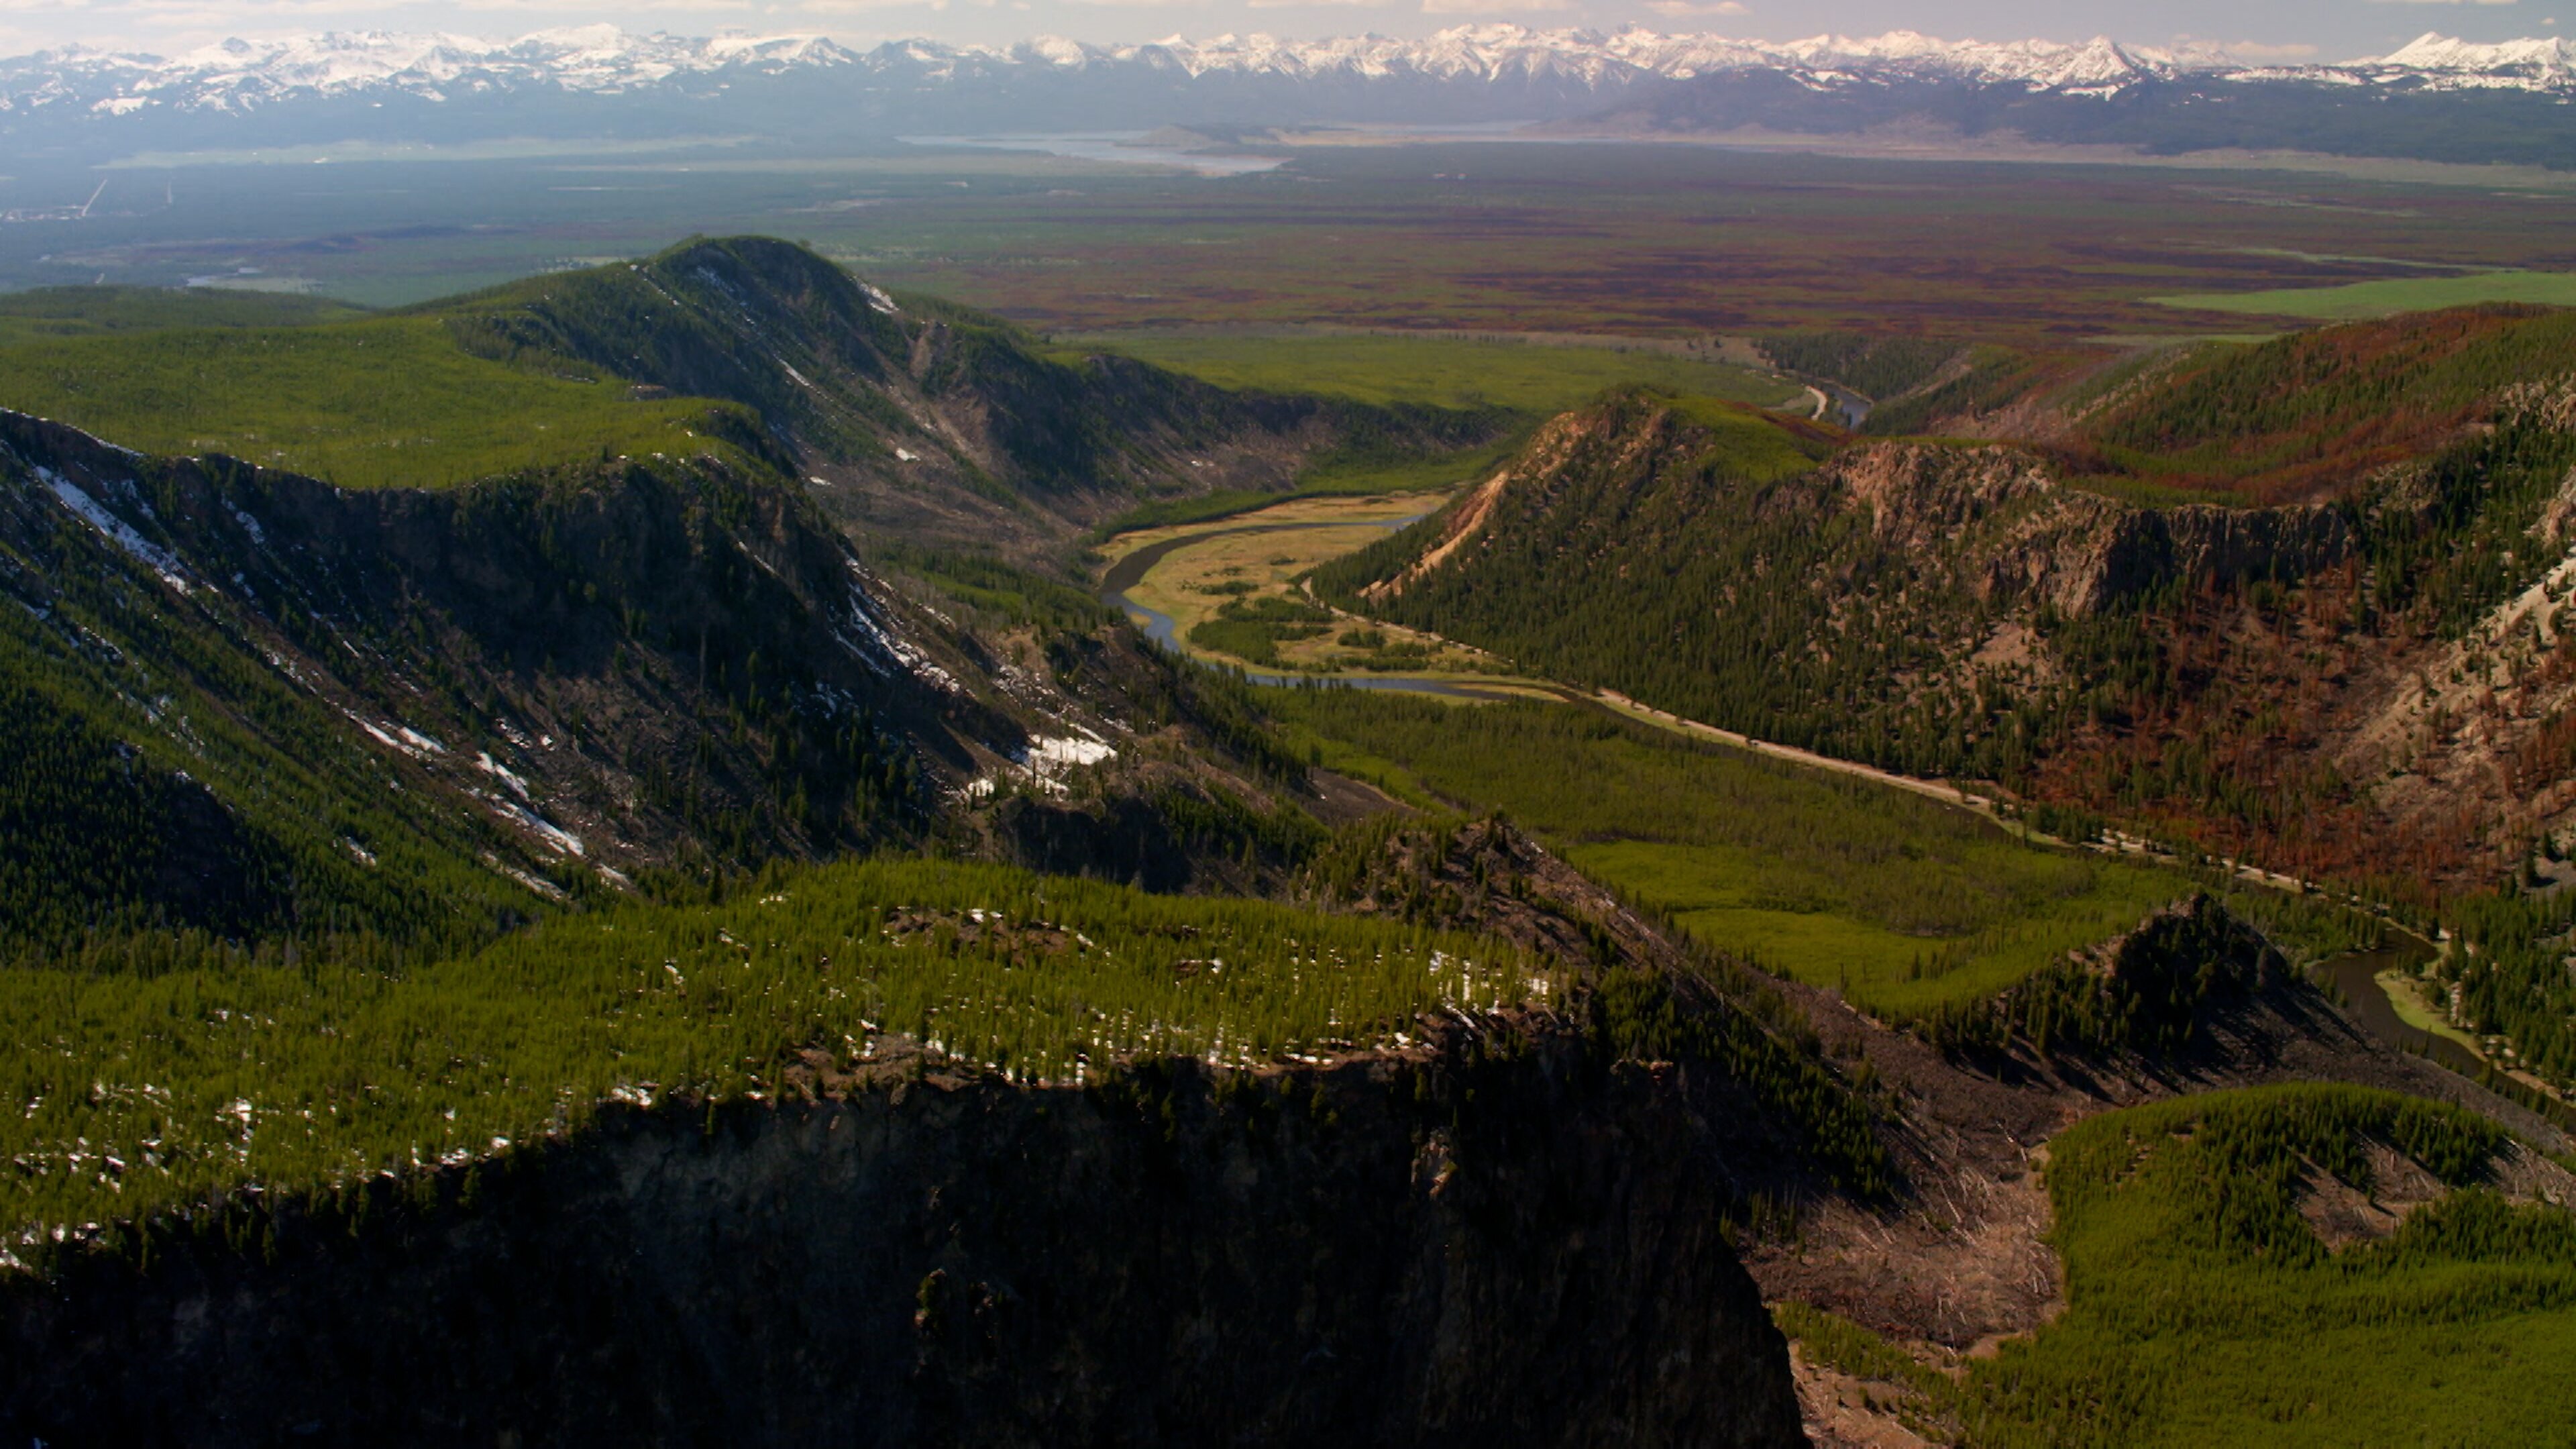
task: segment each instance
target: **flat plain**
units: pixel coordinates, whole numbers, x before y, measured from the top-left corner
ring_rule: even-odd
[[[2285,169],[2239,171],[1840,158],[1664,145],[1443,142],[1398,146],[1299,147],[1272,171],[1219,179],[1031,153],[900,148],[873,155],[749,158],[721,146],[596,156],[330,159],[330,164],[254,164],[243,158],[144,157],[117,169],[89,218],[0,225],[0,287],[114,281],[295,287],[377,306],[411,302],[546,270],[650,252],[689,232],[757,231],[806,240],[879,282],[938,293],[1061,333],[1301,325],[1672,338],[1818,326],[2035,340],[2245,330],[2236,313],[2176,311],[2149,298],[2336,286],[2438,269],[2576,271],[2576,192],[2424,183]],[[98,186],[98,172],[29,169],[0,184],[3,206],[75,206]]]

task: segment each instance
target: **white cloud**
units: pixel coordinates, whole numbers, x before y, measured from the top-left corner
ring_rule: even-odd
[[[1724,16],[1742,16],[1750,13],[1749,7],[1737,0],[1648,0],[1644,8],[1658,15],[1670,18],[1690,18]]]
[[[2291,63],[2311,60],[2319,54],[2319,46],[2305,43],[2270,43],[2251,41],[2203,42],[2202,48],[2213,50],[2235,60],[2263,63]]]
[[[572,12],[612,16],[640,12],[683,13],[748,13],[760,8],[749,0],[450,0],[464,11],[479,13],[518,11],[533,11],[557,14]]]
[[[1526,13],[1561,11],[1574,8],[1574,0],[1423,0],[1422,13],[1437,15]]]
[[[791,4],[768,4],[762,13],[774,16],[837,16],[863,14],[900,9],[922,10],[943,13],[950,9],[951,0],[798,0]],[[993,0],[974,0],[979,7],[989,8]]]

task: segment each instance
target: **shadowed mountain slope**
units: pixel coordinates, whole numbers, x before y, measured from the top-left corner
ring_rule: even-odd
[[[562,358],[646,388],[748,404],[818,488],[831,512],[856,526],[959,541],[1033,544],[1149,499],[1231,488],[1284,489],[1306,464],[1324,455],[1402,454],[1485,443],[1507,426],[1502,417],[1227,391],[1118,356],[1060,357],[1004,321],[932,299],[894,297],[798,246],[757,237],[687,243],[644,262],[533,280],[430,308],[468,350],[530,367]]]

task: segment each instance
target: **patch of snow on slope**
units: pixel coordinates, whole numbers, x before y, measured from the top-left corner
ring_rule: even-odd
[[[1095,739],[1041,736],[1030,739],[1022,748],[1018,758],[1022,764],[1040,772],[1050,774],[1074,767],[1095,765],[1116,756],[1117,750]]]
[[[584,842],[577,836],[565,830],[525,807],[506,799],[492,797],[487,800],[497,814],[517,825],[561,853],[579,857],[586,854]]]
[[[479,752],[475,766],[483,772],[497,778],[523,801],[529,800],[529,789],[525,779],[493,759],[488,752]]]
[[[39,480],[47,485],[60,502],[124,552],[152,569],[167,584],[184,595],[193,592],[177,557],[143,537],[128,524],[92,499],[83,489],[49,468],[38,467],[34,470]]]
[[[345,709],[343,713],[377,742],[410,758],[420,760],[447,753],[446,747],[434,738],[404,726],[381,726]]]
[[[1117,751],[1099,740],[1072,736],[1033,736],[1013,752],[1012,758],[1031,780],[1053,795],[1066,794],[1066,778],[1074,769],[1094,766],[1116,757]],[[990,782],[980,782],[989,794]]]
[[[962,687],[954,676],[930,660],[921,650],[893,635],[872,616],[867,586],[869,579],[854,560],[847,565],[854,577],[850,602],[850,616],[861,637],[856,640],[836,629],[835,637],[873,671],[882,675],[897,667],[948,694],[962,693]]]

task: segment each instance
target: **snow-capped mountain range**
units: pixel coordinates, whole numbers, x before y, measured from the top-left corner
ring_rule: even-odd
[[[549,30],[499,42],[452,35],[340,32],[221,44],[172,58],[71,49],[0,60],[0,152],[28,164],[92,165],[123,155],[353,146],[434,147],[517,142],[880,148],[909,137],[1213,127],[1219,131],[1354,123],[1434,126],[1538,123],[1579,134],[1858,136],[1893,131],[2170,153],[2291,148],[2351,155],[2576,169],[2576,48],[2554,39],[2478,44],[2429,35],[2385,57],[2291,67],[2247,64],[2229,55],[2091,41],[1950,42],[1908,32],[1770,43],[1703,34],[1535,29],[1498,23],[1449,29],[1419,40],[1366,36],[1303,42],[1256,35],[1113,46],[1044,38],[998,48],[903,40],[861,50],[818,36],[692,38],[597,27]]]
[[[1257,35],[1105,46],[1047,37],[1007,47],[958,46],[915,39],[859,51],[818,36],[694,38],[629,34],[609,26],[551,30],[499,42],[436,33],[336,32],[257,42],[235,40],[171,58],[71,48],[0,60],[0,113],[63,109],[115,117],[152,109],[240,113],[302,98],[403,97],[440,103],[529,90],[595,95],[703,89],[757,77],[810,73],[838,76],[858,88],[1145,72],[1174,80],[1252,79],[1294,82],[1545,83],[1600,93],[1647,82],[1775,71],[1815,90],[1903,81],[1960,82],[2069,95],[2112,96],[2144,83],[2204,76],[2242,83],[2291,81],[2415,90],[2515,90],[2576,94],[2576,48],[2557,38],[2478,44],[2429,34],[2387,57],[2297,67],[2245,65],[2221,53],[2125,46],[2103,37],[2086,43],[1946,41],[1901,31],[1864,39],[1825,36],[1785,43],[1648,32],[1542,31],[1501,24],[1454,28],[1417,41],[1368,36],[1305,42]]]

